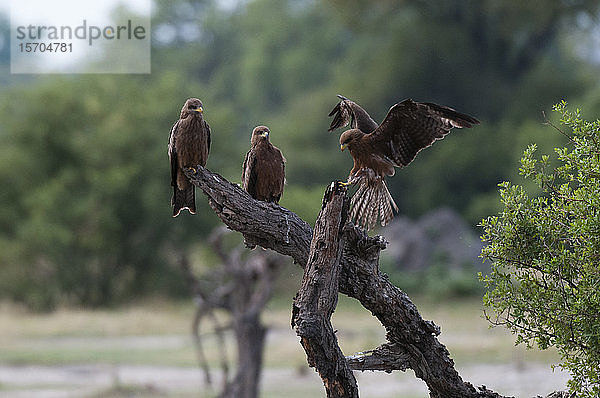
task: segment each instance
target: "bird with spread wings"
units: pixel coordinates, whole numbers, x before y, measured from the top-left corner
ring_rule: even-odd
[[[280,150],[271,144],[269,137],[270,131],[268,127],[264,126],[258,126],[254,128],[251,137],[251,147],[244,159],[242,175],[242,186],[253,198],[262,201],[278,203],[280,198],[283,193],[285,182],[285,159]]]
[[[328,130],[332,131],[338,128],[351,126],[340,135],[340,147],[342,151],[348,149],[354,161],[353,167],[345,184],[359,186],[351,199],[351,218],[367,229],[374,228],[379,218],[382,226],[386,225],[393,217],[393,210],[399,211],[385,183],[385,177],[395,175],[395,167],[401,168],[408,165],[414,159],[418,152],[446,136],[452,128],[469,128],[480,122],[474,117],[460,113],[451,108],[431,103],[422,103],[407,99],[392,106],[384,120],[378,125],[361,106],[338,94],[341,100],[328,115],[334,117]]]
[[[171,201],[173,209],[173,217],[178,216],[182,209],[187,209],[192,214],[196,214],[195,199],[195,188],[183,172],[188,169],[194,169],[199,165],[205,167],[210,149],[210,128],[208,124],[203,118],[203,104],[198,98],[188,98],[181,110],[180,117],[172,127],[169,138],[168,151],[171,167],[171,184],[173,188],[173,195]]]

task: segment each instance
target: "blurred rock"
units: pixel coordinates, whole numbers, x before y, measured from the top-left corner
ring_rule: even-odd
[[[480,239],[472,228],[453,210],[449,208],[441,208],[424,215],[415,222],[405,217],[397,217],[380,232],[390,243],[384,252],[386,257],[391,258],[399,270],[417,271],[426,269],[432,265],[441,263],[450,269],[465,268],[469,267],[478,271],[486,269],[479,256],[482,246]]]

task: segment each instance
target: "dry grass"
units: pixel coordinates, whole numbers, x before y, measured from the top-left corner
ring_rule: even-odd
[[[189,323],[193,313],[193,307],[188,303],[165,302],[164,300],[153,300],[138,305],[110,310],[106,310],[78,308],[62,308],[50,313],[32,313],[22,307],[6,303],[0,304],[0,322],[3,326],[0,330],[0,338],[21,337],[93,336],[153,335],[181,333],[188,333],[190,327]]]
[[[196,367],[196,357],[189,331],[194,308],[189,302],[174,303],[157,300],[114,310],[63,309],[47,314],[34,314],[14,305],[2,304],[0,308],[0,366],[45,366],[51,369],[71,365],[113,366],[122,370],[128,367],[183,367],[187,369]],[[417,304],[424,318],[432,320],[443,329],[440,339],[448,348],[460,372],[484,363],[520,367],[533,363],[546,364],[556,361],[556,355],[552,352],[527,351],[513,346],[513,336],[501,329],[489,329],[486,321],[482,319],[480,301],[473,299],[436,303],[417,299]],[[307,368],[305,355],[290,324],[291,301],[279,299],[271,303],[263,318],[270,327],[265,356],[265,379],[263,389],[265,398],[284,396],[320,396],[322,389],[320,381],[312,369]],[[375,347],[384,341],[385,333],[375,318],[355,301],[342,296],[332,320],[342,349],[347,354]],[[397,396],[399,386],[412,385],[401,396],[421,396],[414,389],[424,388],[411,372],[382,375],[368,372],[357,375],[361,391],[368,396]],[[154,390],[155,385],[113,385],[108,382],[93,397],[149,396],[185,397],[197,396],[199,385],[188,386],[190,391]],[[206,324],[202,331],[205,341],[207,355],[214,369],[218,369],[219,349],[214,335]],[[17,391],[23,386],[13,385],[0,379],[0,389]],[[228,354],[230,358],[235,354],[232,338],[228,335]],[[482,375],[484,380],[489,379],[489,375]]]
[[[177,351],[177,345],[165,336],[180,336],[184,340],[189,335],[193,306],[186,302],[175,303],[155,301],[113,310],[62,309],[48,314],[31,313],[17,306],[6,304],[0,305],[0,345],[3,349],[0,355],[0,361],[27,363],[34,360],[28,353],[35,347],[42,350],[46,344],[48,351],[67,351],[69,344],[78,355],[64,355],[67,362],[85,358],[85,352],[101,356],[103,349],[109,359],[119,360],[118,351],[127,349],[127,336],[138,339],[146,336],[165,337],[166,344],[155,344],[157,360],[166,351]],[[556,355],[553,351],[541,352],[513,347],[513,337],[501,328],[490,329],[486,321],[481,317],[482,309],[478,299],[439,303],[423,301],[416,301],[424,318],[432,320],[443,329],[440,339],[448,348],[455,360],[466,361],[504,362],[514,360],[551,362],[556,360]],[[374,317],[354,300],[342,296],[332,320],[342,349],[348,353],[373,348],[383,341],[385,332]],[[269,349],[265,359],[268,366],[300,366],[304,361],[304,354],[290,325],[290,304],[280,300],[271,305],[264,315],[264,322],[271,326],[268,339]],[[209,343],[214,340],[206,323],[202,333],[206,334],[209,357],[216,357],[219,351]],[[195,361],[194,356],[185,354],[179,358],[171,356],[165,357],[181,364]],[[85,344],[86,339],[93,341],[103,338],[106,344]],[[20,345],[25,345],[29,348],[19,355]],[[56,354],[49,361],[60,361]],[[108,349],[113,337],[114,349]],[[38,360],[45,362],[43,356],[37,356]],[[187,352],[189,347],[178,347]],[[58,344],[61,339],[68,343]],[[9,359],[7,349],[11,354]]]

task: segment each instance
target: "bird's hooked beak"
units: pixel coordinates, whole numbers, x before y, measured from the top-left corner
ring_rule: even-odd
[[[266,138],[270,137],[269,136],[269,132],[268,131],[264,131],[259,135]]]
[[[341,144],[340,147],[341,151],[343,151],[347,148],[348,144],[346,142],[345,144]]]
[[[202,114],[203,112],[203,108],[201,107],[196,107],[198,108],[194,109],[194,111],[199,113]]]

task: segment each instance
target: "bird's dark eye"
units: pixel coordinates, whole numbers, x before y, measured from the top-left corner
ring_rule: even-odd
[[[189,104],[188,109],[196,109],[196,106],[194,105],[190,105]]]

